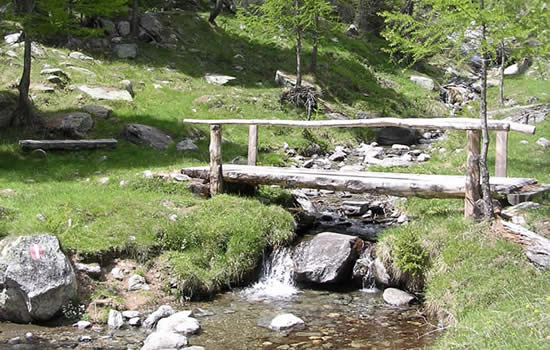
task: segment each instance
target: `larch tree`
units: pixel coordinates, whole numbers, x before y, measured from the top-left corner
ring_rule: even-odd
[[[32,42],[43,38],[70,33],[91,34],[98,31],[81,27],[80,18],[90,16],[108,16],[117,11],[125,10],[127,0],[0,0],[0,5],[11,2],[13,6],[12,16],[22,25],[22,35],[24,39],[24,52],[23,71],[18,87],[19,94],[17,107],[12,116],[11,122],[12,126],[28,128],[37,128],[43,125],[42,119],[35,111],[29,96],[32,62]]]
[[[476,38],[477,53],[481,56],[481,73],[480,115],[482,138],[482,144],[479,162],[481,177],[481,190],[483,198],[483,215],[487,220],[495,217],[489,183],[489,173],[487,165],[487,154],[490,140],[487,125],[487,73],[490,60],[496,57],[501,49],[503,38],[513,37],[520,29],[511,25],[502,25],[512,17],[517,18],[518,22],[523,25],[522,29],[530,33],[543,15],[536,12],[549,10],[542,6],[543,0],[527,1],[523,0],[417,0],[412,13],[402,12],[384,12],[386,27],[383,34],[390,44],[388,52],[403,61],[409,59],[414,62],[442,53],[455,58],[459,63],[465,60],[462,48],[466,41]],[[536,11],[532,11],[534,6],[540,6]]]
[[[313,38],[315,62],[311,65],[315,69],[316,63],[317,49],[323,28],[321,21],[328,19],[332,15],[333,8],[327,0],[265,0],[261,6],[254,6],[250,5],[250,12],[247,16],[247,22],[252,25],[262,29],[262,31],[276,34],[282,31],[294,38],[296,49],[296,88],[300,88],[302,84],[303,69],[302,64],[303,48],[304,40],[309,37]]]

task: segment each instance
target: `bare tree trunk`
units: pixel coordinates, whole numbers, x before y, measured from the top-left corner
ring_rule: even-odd
[[[300,28],[297,29],[296,46],[296,75],[297,75],[295,88],[300,88],[302,84],[302,69],[301,65],[302,47],[302,32]]]
[[[215,6],[212,10],[209,17],[209,21],[212,25],[216,25],[215,20],[216,18],[222,10],[223,8],[223,0],[216,0],[216,2]]]
[[[500,74],[499,85],[499,102],[500,106],[504,106],[504,95],[503,91],[504,87],[504,72],[506,59],[505,58],[505,54],[504,43],[502,43],[501,46],[501,62],[499,74]]]
[[[133,0],[132,3],[132,13],[131,24],[132,36],[136,39],[139,35],[139,27],[138,23],[139,13],[138,4],[138,0]]]
[[[484,22],[481,27],[482,55],[481,87],[480,108],[480,116],[482,128],[482,144],[480,158],[481,186],[484,206],[484,215],[486,220],[494,219],[494,213],[492,199],[489,182],[489,173],[487,165],[487,159],[489,143],[490,142],[487,124],[487,63],[488,59],[487,55],[486,32],[486,25]],[[484,0],[480,0],[480,9],[484,10]]]
[[[368,17],[368,0],[359,0],[358,3],[355,16],[355,20],[354,21],[357,27],[362,30],[367,30],[368,28],[368,24],[369,24],[367,19]]]
[[[317,60],[319,41],[319,35],[320,27],[319,29],[320,24],[318,15],[316,15],[315,18],[315,29],[313,35],[313,44],[311,61],[309,69],[309,71],[313,73],[316,71],[317,65]]]

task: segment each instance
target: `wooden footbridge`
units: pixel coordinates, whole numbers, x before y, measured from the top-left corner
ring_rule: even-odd
[[[223,192],[223,181],[255,185],[261,184],[268,185],[274,184],[286,187],[300,187],[346,191],[356,193],[370,192],[400,196],[414,196],[426,198],[465,198],[465,216],[469,217],[474,216],[475,203],[480,197],[480,176],[479,163],[481,124],[480,120],[467,118],[400,119],[395,118],[376,118],[378,119],[360,120],[296,121],[292,120],[215,120],[185,119],[184,123],[210,125],[210,167],[182,168],[184,174],[209,180],[210,191],[212,195]],[[436,175],[346,171],[256,166],[258,135],[258,126],[282,126],[308,128],[329,127],[403,127],[421,129],[450,129],[467,131],[467,150],[466,172],[465,176],[455,175]],[[528,134],[534,134],[535,126],[505,121],[488,121],[488,129],[496,132],[496,175],[490,179],[491,190],[495,193],[508,194],[528,185],[536,184],[536,179],[507,177],[507,154],[508,132],[513,131]],[[222,165],[221,155],[222,137],[222,125],[249,125],[248,166],[233,165]]]

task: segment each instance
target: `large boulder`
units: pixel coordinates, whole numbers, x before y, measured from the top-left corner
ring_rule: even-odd
[[[391,145],[396,144],[411,145],[416,143],[418,138],[416,130],[407,128],[395,127],[385,127],[377,130],[377,136],[376,141],[381,145]]]
[[[39,235],[12,237],[0,241],[0,319],[19,323],[38,322],[46,321],[52,318],[76,296],[77,282],[75,274],[69,260],[61,251],[58,239],[54,236],[46,234]]]
[[[324,232],[317,235],[311,240],[302,242],[294,249],[294,261],[295,277],[297,281],[309,283],[336,283],[347,279],[350,277],[353,266],[363,247],[363,241],[358,237],[329,232]]]
[[[416,84],[424,89],[431,91],[434,90],[435,86],[433,79],[427,77],[412,75],[409,79]]]
[[[153,332],[145,339],[144,344],[141,350],[158,350],[177,349],[181,349],[185,347],[188,342],[186,337],[177,333],[165,332]]]
[[[181,311],[183,312],[178,312],[168,317],[160,319],[157,325],[156,330],[160,332],[170,332],[179,333],[185,335],[189,335],[197,333],[200,329],[200,325],[199,321],[191,316],[191,311]]]
[[[122,134],[131,142],[137,144],[145,144],[150,146],[156,149],[161,150],[166,149],[173,142],[171,137],[167,135],[160,130],[154,127],[146,125],[140,124],[129,124],[124,127]]]
[[[85,85],[81,85],[77,88],[88,95],[92,98],[100,100],[114,100],[129,101],[133,101],[132,95],[126,90],[122,90],[110,88],[96,87],[89,87]]]
[[[118,58],[122,59],[126,59],[128,58],[133,59],[137,57],[137,44],[132,43],[128,44],[119,44],[115,46],[114,45],[113,52]]]
[[[143,39],[147,39],[154,40],[160,42],[161,40],[161,33],[163,29],[162,23],[151,13],[146,13],[141,16],[140,21],[140,27],[143,32],[140,36]]]
[[[62,133],[70,137],[85,138],[87,134],[92,128],[94,124],[93,120],[90,114],[81,112],[74,112],[64,116],[60,123],[59,128]]]

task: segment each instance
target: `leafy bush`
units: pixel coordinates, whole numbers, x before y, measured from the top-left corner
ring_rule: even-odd
[[[428,254],[423,247],[419,239],[412,230],[404,230],[401,234],[397,235],[394,243],[393,256],[395,264],[404,272],[416,277],[422,276],[427,267],[429,255]]]

